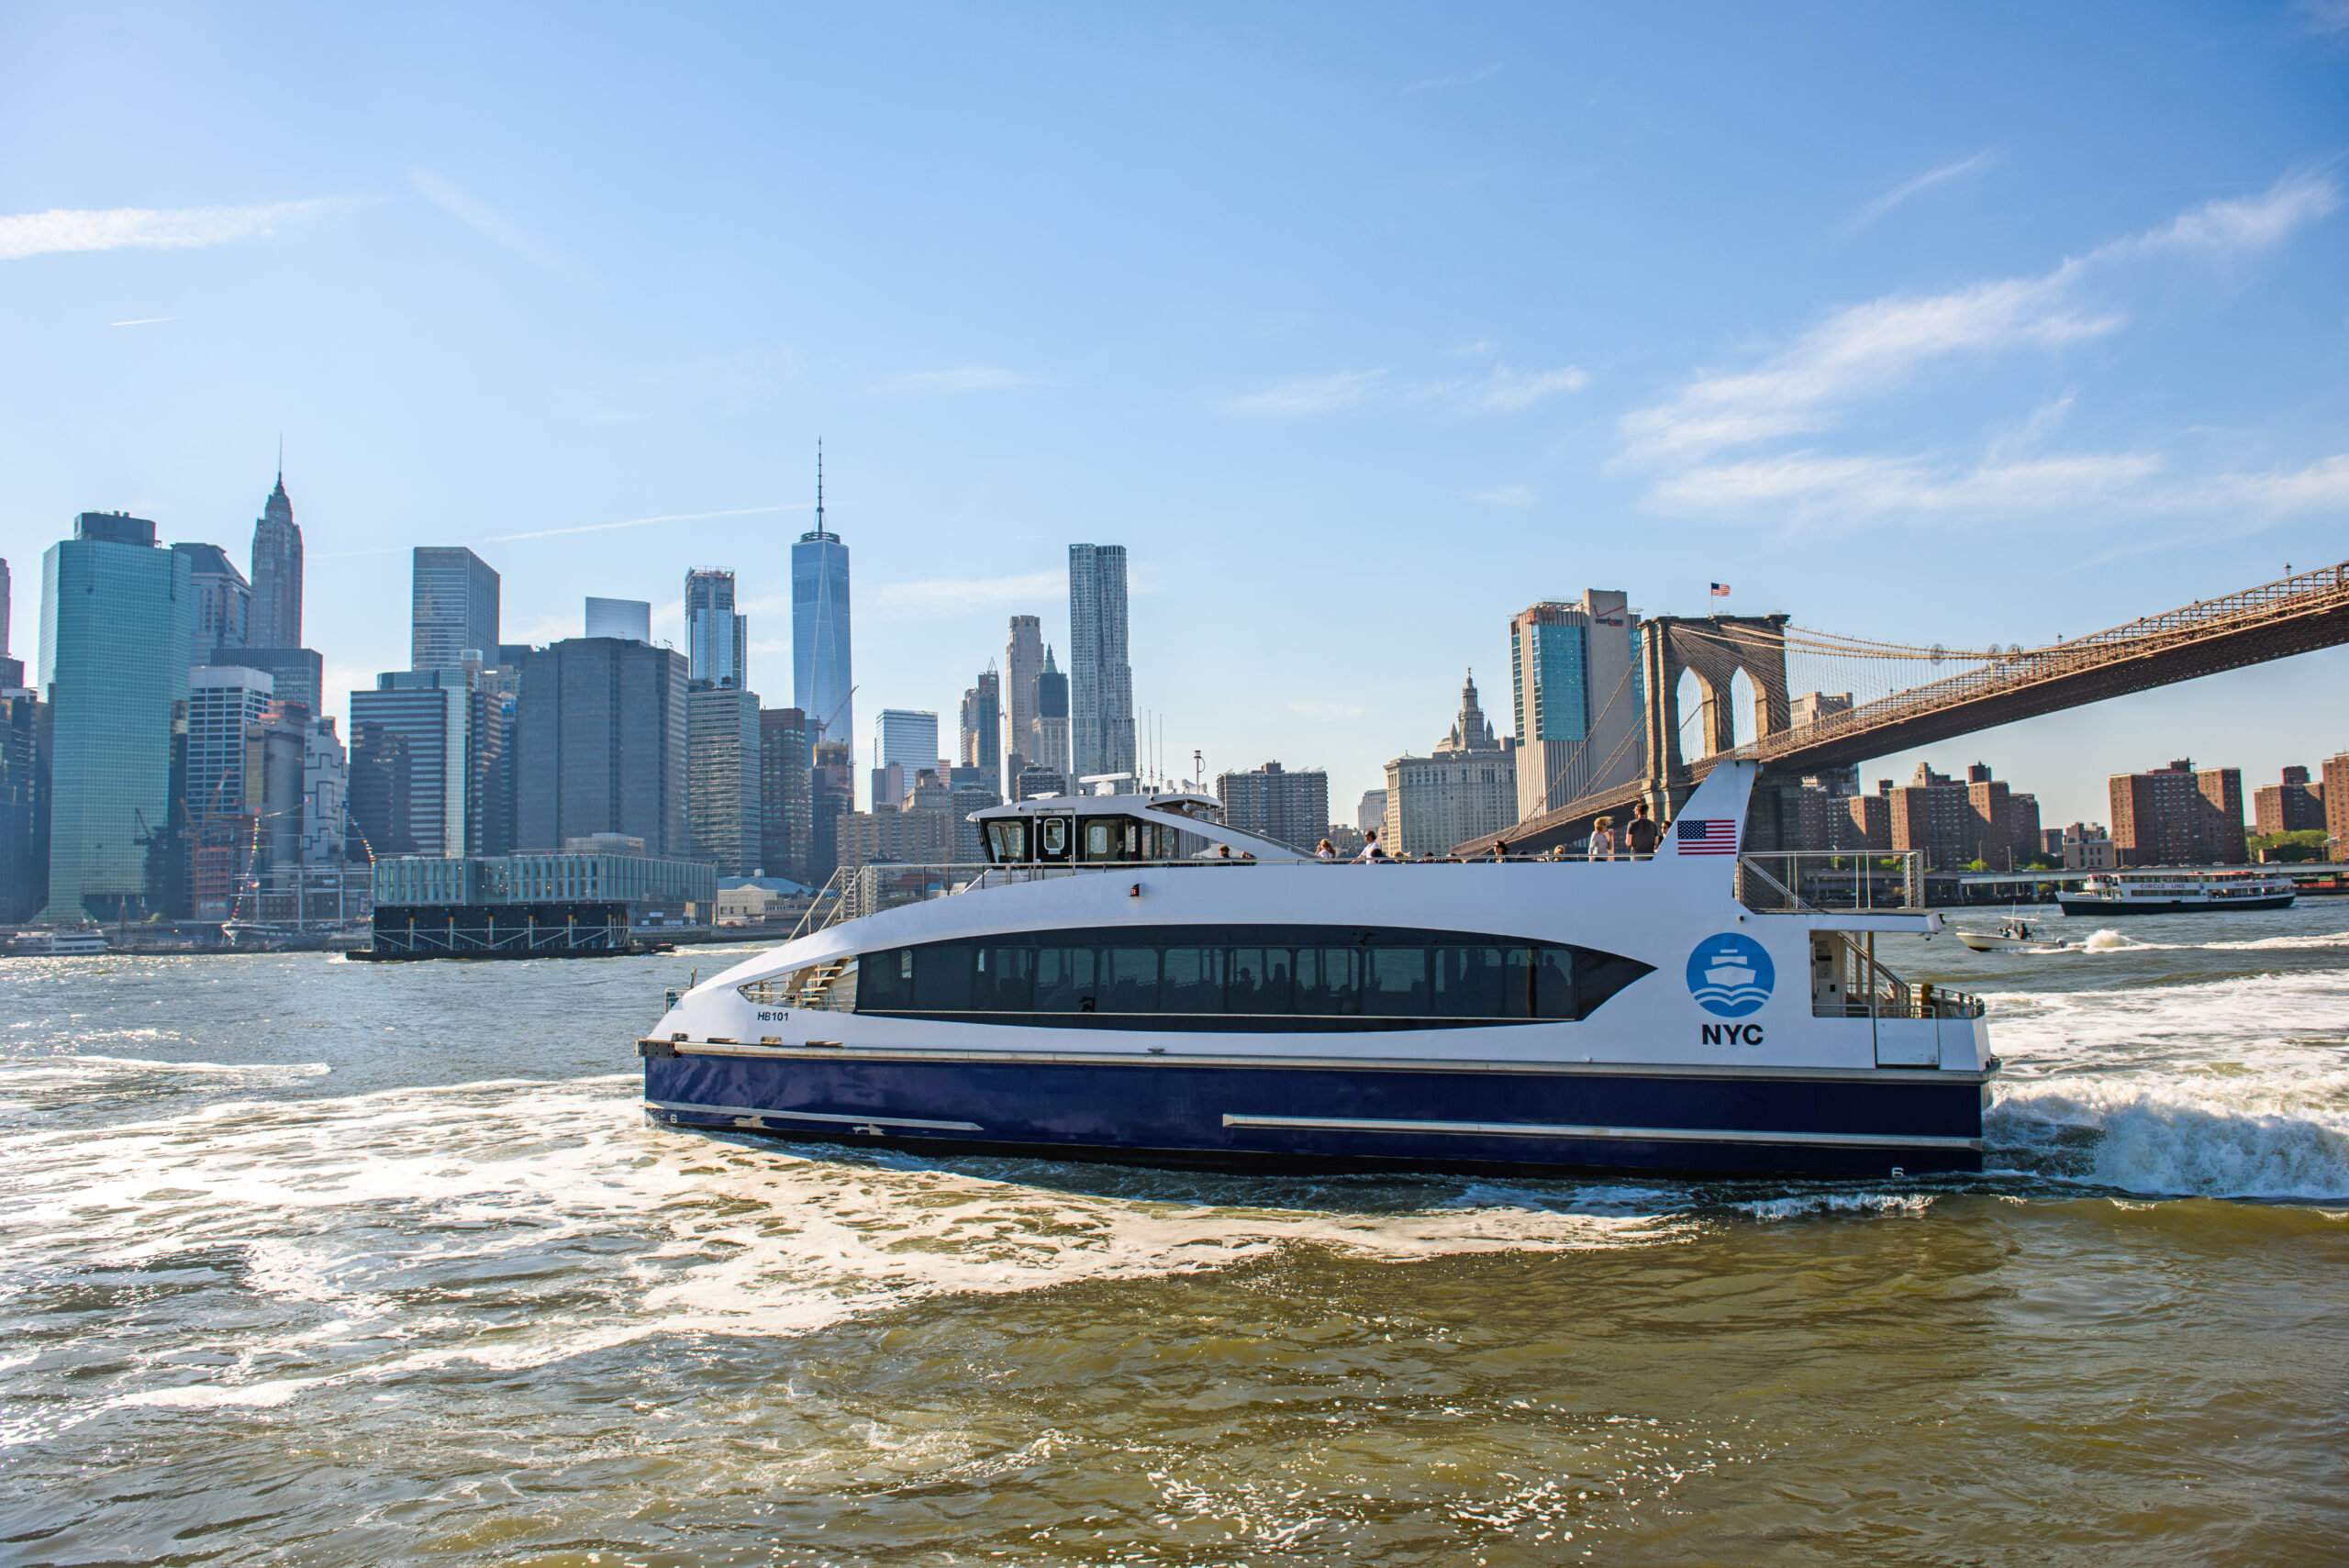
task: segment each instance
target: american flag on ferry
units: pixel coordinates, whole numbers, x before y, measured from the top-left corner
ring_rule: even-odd
[[[1678,853],[1683,855],[1697,854],[1735,854],[1738,847],[1735,819],[1682,819],[1674,825]]]
[[[1718,582],[1712,582],[1710,585],[1710,596],[1731,596],[1731,585]]]

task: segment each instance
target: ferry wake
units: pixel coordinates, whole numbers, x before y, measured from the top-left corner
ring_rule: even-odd
[[[1768,873],[1739,853],[1754,765],[1720,765],[1689,799],[1652,858],[1334,864],[1222,826],[1212,796],[1169,792],[1045,797],[979,812],[989,863],[959,868],[867,867],[841,917],[683,993],[640,1044],[647,1115],[667,1124],[939,1151],[1004,1152],[1161,1164],[1530,1173],[1592,1168],[1880,1176],[1981,1169],[1983,1114],[1996,1065],[1978,999],[1903,983],[1876,960],[1878,933],[1939,931],[1932,911],[1753,908],[1737,893]],[[894,879],[935,895],[883,909],[870,890]]]

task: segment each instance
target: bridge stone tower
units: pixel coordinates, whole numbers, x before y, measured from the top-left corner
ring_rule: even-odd
[[[1705,706],[1698,758],[1733,750],[1736,744],[1731,693],[1734,674],[1744,671],[1754,687],[1757,740],[1790,728],[1785,643],[1786,614],[1760,617],[1652,617],[1642,624],[1647,773],[1642,794],[1660,818],[1674,816],[1695,788],[1681,744],[1680,684],[1684,674],[1694,674]],[[1747,846],[1754,849],[1778,847],[1781,810],[1766,779],[1758,789],[1749,817]]]

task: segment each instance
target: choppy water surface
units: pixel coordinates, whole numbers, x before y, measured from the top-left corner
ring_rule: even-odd
[[[0,961],[0,1562],[34,1563],[1383,1563],[2338,1561],[2349,1515],[2349,906],[2132,922],[2079,951],[1975,956],[1944,937],[1894,956],[1912,974],[1989,993],[2005,1075],[1991,1128],[1998,1175],[1903,1184],[1242,1179],[982,1159],[923,1163],[643,1127],[630,1042],[698,958],[493,965],[360,966],[317,956]]]

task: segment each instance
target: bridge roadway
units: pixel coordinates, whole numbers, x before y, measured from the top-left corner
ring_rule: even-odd
[[[1773,796],[1808,774],[2142,690],[2349,642],[2349,561],[2131,622],[2099,633],[1983,662],[1954,675],[1683,764],[1667,756],[1665,776],[1636,779],[1457,847],[1456,854],[1487,854],[1497,841],[1512,853],[1533,853],[1583,839],[1598,814],[1622,816],[1640,799],[1669,817],[1720,760],[1750,759],[1765,764],[1743,848],[1753,851],[1804,847],[1790,841],[1793,814]],[[1677,735],[1676,689],[1646,693],[1652,709],[1668,703],[1662,718],[1652,713],[1646,733]],[[1651,640],[1671,635],[1660,622],[1642,628]]]

